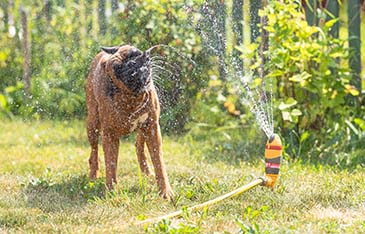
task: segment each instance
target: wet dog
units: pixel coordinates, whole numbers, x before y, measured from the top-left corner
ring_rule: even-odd
[[[86,87],[87,121],[87,131],[88,137],[91,147],[91,152],[89,160],[90,170],[90,176],[93,180],[98,177],[100,167],[98,156],[98,143],[99,135],[102,135],[102,144],[104,152],[106,171],[106,184],[109,189],[113,189],[117,182],[117,168],[119,144],[119,140],[121,136],[137,131],[136,152],[141,171],[150,176],[154,174],[148,165],[145,150],[146,144],[153,164],[160,195],[164,198],[169,199],[173,196],[173,192],[169,183],[162,155],[162,142],[159,122],[160,108],[158,97],[150,73],[150,58],[148,52],[143,53],[135,47],[128,45],[124,46],[108,47],[102,47],[103,51],[96,55],[93,61],[88,75]]]

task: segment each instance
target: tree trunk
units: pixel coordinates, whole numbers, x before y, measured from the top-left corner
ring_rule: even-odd
[[[7,21],[8,31],[10,34],[10,29],[13,30],[14,28],[14,0],[9,0],[8,5],[4,6],[6,7],[6,11],[8,20]]]
[[[111,0],[111,9],[113,14],[117,11],[119,6],[118,7],[118,2],[120,1],[117,0]]]
[[[226,6],[224,1],[222,0],[216,0],[216,4],[215,9],[217,20],[217,24],[219,31],[219,35],[218,40],[219,38],[219,49],[218,47],[219,53],[218,59],[219,61],[219,74],[220,78],[222,81],[226,81],[227,72],[226,71],[226,28],[225,24],[226,16]]]
[[[50,0],[44,0],[44,6],[42,12],[45,17],[48,23],[49,22],[51,21],[51,10],[52,4]]]
[[[258,25],[260,22],[260,18],[258,14],[258,12],[261,7],[261,0],[250,0],[250,22],[251,38],[251,42],[256,42],[257,37],[260,35],[260,31]]]
[[[26,13],[23,7],[20,8],[21,17],[22,37],[22,44],[23,64],[23,75],[24,89],[26,94],[30,96],[31,76],[30,66],[31,64],[31,46],[29,38],[28,23],[28,18]]]
[[[118,0],[111,0],[111,6],[112,14],[112,18],[115,18],[116,16],[116,14],[119,8],[118,4]],[[118,35],[117,29],[114,23],[112,23],[111,26],[111,34],[113,42],[116,38],[118,38],[117,33]]]
[[[98,16],[99,32],[101,35],[105,35],[106,33],[106,27],[107,29],[106,22],[106,18],[105,11],[106,1],[104,0],[99,0],[98,5]]]
[[[233,28],[234,36],[234,44],[238,46],[242,45],[243,41],[243,0],[233,0],[232,13]],[[241,58],[240,57],[240,52],[234,48],[233,53],[233,59],[234,67],[237,71],[238,72],[242,71],[243,67],[243,62]]]
[[[9,15],[8,9],[6,8],[8,8],[8,4],[6,3],[0,5],[1,7],[2,12],[4,13],[3,20],[5,28],[5,31],[8,31]]]
[[[267,72],[265,68],[267,58],[264,53],[268,50],[269,46],[269,36],[268,31],[263,28],[267,26],[268,20],[267,16],[263,16],[260,18],[261,30],[261,41],[259,50],[259,54],[261,61],[260,67],[258,73],[261,79],[261,90],[260,88],[261,97],[264,103],[268,103],[270,101],[267,95],[266,84],[266,79],[265,79]],[[267,5],[267,0],[262,0],[262,7],[266,7]],[[269,112],[266,113],[269,114]],[[270,117],[269,115],[268,118]]]
[[[260,46],[259,53],[261,59],[260,72],[259,71],[260,76],[262,79],[263,80],[266,75],[265,66],[266,62],[266,58],[264,54],[264,52],[268,50],[269,36],[268,32],[263,28],[266,27],[268,23],[267,15],[260,18],[261,26],[261,42]],[[262,0],[262,5],[264,8],[267,4],[267,0]]]

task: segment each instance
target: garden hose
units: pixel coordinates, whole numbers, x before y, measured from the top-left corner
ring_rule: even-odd
[[[186,210],[190,212],[200,210],[206,207],[209,207],[223,200],[230,198],[235,197],[255,187],[264,183],[265,183],[265,179],[260,177],[253,181],[235,190],[216,198],[200,204],[187,208]],[[137,223],[138,225],[151,223],[155,223],[164,219],[167,219],[175,217],[179,217],[183,214],[184,210],[179,210],[172,213],[157,217],[141,221]]]
[[[239,188],[221,196],[203,203],[187,208],[186,211],[190,212],[200,210],[206,207],[209,207],[223,200],[237,196],[259,185],[263,185],[272,188],[274,187],[278,177],[279,173],[282,155],[282,143],[280,138],[277,134],[273,134],[268,140],[265,147],[265,178],[260,177],[253,181]],[[168,214],[154,218],[144,220],[137,223],[137,225],[152,223],[171,218],[175,217],[179,217],[183,214],[184,210],[179,210]]]
[[[269,139],[265,147],[265,168],[266,180],[264,184],[263,185],[273,188],[274,187],[278,177],[279,173],[282,156],[282,143],[280,138],[277,134],[273,134]]]

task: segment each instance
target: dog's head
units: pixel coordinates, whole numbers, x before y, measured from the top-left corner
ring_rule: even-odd
[[[140,94],[149,89],[152,81],[151,77],[150,66],[150,58],[148,53],[144,52],[143,53],[135,47],[128,45],[123,46],[109,47],[102,47],[103,51],[111,55],[107,61],[106,64],[107,73],[115,80],[119,83],[119,82],[131,92],[136,95]]]

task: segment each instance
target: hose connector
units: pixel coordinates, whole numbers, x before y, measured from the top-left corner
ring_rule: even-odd
[[[264,183],[265,186],[273,188],[274,187],[278,177],[280,169],[280,166],[282,158],[282,143],[280,138],[277,134],[273,134],[269,139],[266,144],[265,151],[265,169],[266,179]]]

